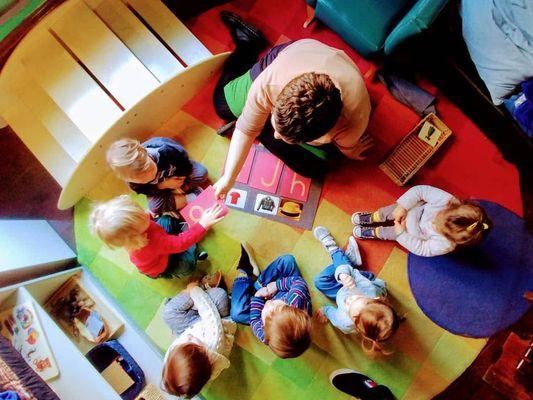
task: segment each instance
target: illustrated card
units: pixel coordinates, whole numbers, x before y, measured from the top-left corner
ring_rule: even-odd
[[[0,333],[9,340],[15,348],[36,373],[40,375],[43,380],[47,381],[59,375],[59,371],[56,362],[51,351],[43,330],[31,300],[0,313]]]
[[[220,216],[225,216],[229,211],[227,207],[222,200],[217,200],[215,197],[215,192],[213,186],[210,186],[205,189],[190,203],[180,211],[180,213],[188,224],[190,227],[199,221],[204,211],[211,207],[217,203],[221,205],[223,209]]]
[[[254,144],[233,187],[226,196],[225,203],[228,207],[308,230],[312,228],[321,192],[321,182],[316,181],[298,174],[293,171],[279,159],[262,146]]]

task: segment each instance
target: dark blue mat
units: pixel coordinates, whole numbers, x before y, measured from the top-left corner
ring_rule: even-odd
[[[480,201],[495,226],[479,247],[437,257],[420,257],[409,253],[408,262],[408,274],[410,286],[418,305],[429,318],[443,328],[455,334],[477,338],[488,337],[516,322],[529,309],[529,303],[523,298],[524,292],[533,290],[533,237],[527,231],[523,220],[514,213],[499,205],[485,201]]]

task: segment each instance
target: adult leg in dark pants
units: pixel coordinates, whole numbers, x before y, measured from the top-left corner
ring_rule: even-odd
[[[238,117],[229,108],[224,91],[224,87],[231,81],[249,71],[256,62],[260,53],[267,44],[266,40],[260,31],[242,21],[239,17],[232,13],[223,11],[221,14],[221,19],[228,28],[236,46],[235,49],[225,62],[221,76],[215,88],[213,99],[214,106],[218,116],[228,122],[234,120]]]

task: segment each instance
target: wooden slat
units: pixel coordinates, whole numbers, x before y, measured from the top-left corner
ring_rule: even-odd
[[[125,109],[130,107],[158,86],[158,81],[151,73],[107,27],[83,1],[74,1],[69,4],[69,9],[62,18],[53,23],[51,28],[64,43]]]
[[[159,0],[121,0],[133,7],[151,27],[180,58],[188,65],[195,64],[213,55],[210,52],[166,6]]]
[[[82,159],[89,150],[92,144],[87,138],[47,94],[31,77],[28,76],[23,85],[18,88],[17,98],[26,106],[29,111],[47,130],[56,141],[72,159],[78,162]]]
[[[126,5],[119,0],[83,0],[114,33],[158,80],[162,82],[168,79],[184,67],[128,8]]]
[[[158,90],[151,93],[133,107],[125,112],[122,116],[91,149],[87,155],[79,164],[61,193],[58,203],[58,208],[63,209],[70,208],[88,192],[103,180],[109,171],[105,157],[105,151],[113,141],[127,136],[141,140],[145,139],[147,135],[157,130],[188,101],[202,89],[222,67],[229,53],[224,53],[209,58],[195,66],[185,69],[169,80],[162,84]]]
[[[23,64],[42,88],[89,139],[93,143],[119,118],[122,113],[120,109],[102,89],[56,40],[46,29],[40,29],[25,40],[21,49],[17,49],[16,56],[20,58]],[[6,67],[2,73],[2,79],[25,79],[25,77]]]
[[[33,116],[31,110],[28,109],[25,104],[12,98],[10,107],[2,110],[2,114],[12,129],[16,132],[18,136],[47,170],[62,187],[66,185],[77,164],[64,150],[41,122]]]

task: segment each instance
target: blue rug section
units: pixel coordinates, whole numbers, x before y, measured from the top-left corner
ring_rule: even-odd
[[[497,204],[485,201],[479,201],[491,219],[494,225],[490,233],[478,247],[439,257],[420,257],[409,253],[408,262],[408,276],[412,292],[419,306],[428,317],[438,325],[452,333],[475,338],[488,337],[516,322],[529,309],[529,303],[523,298],[524,292],[533,290],[533,237],[527,231],[523,220],[512,212]]]

